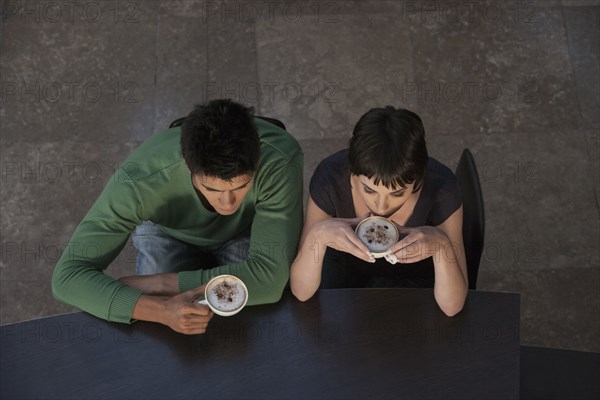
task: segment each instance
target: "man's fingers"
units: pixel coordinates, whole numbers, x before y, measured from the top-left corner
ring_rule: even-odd
[[[212,312],[208,306],[203,304],[196,303],[192,303],[187,305],[186,305],[183,311],[186,314],[204,316],[208,316],[212,317]]]
[[[194,301],[201,295],[203,295],[205,290],[206,284],[197,287],[189,290],[181,294],[183,296],[190,301]]]
[[[211,318],[206,316],[202,317],[198,316],[186,316],[188,317],[184,318],[180,321],[180,325],[185,328],[193,328],[206,327],[210,321]]]
[[[206,332],[206,328],[195,328],[191,329],[187,329],[181,333],[183,333],[189,335],[203,334]]]
[[[184,321],[186,322],[181,323],[177,330],[182,333],[187,334],[196,334],[203,333],[207,330],[208,324],[209,323],[193,323],[188,321]]]

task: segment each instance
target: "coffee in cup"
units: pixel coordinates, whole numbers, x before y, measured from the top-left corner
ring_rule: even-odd
[[[244,283],[238,278],[232,275],[219,275],[211,279],[206,286],[203,300],[199,301],[200,304],[208,305],[211,310],[215,313],[222,316],[231,316],[239,312],[246,305],[248,298],[248,290]]]
[[[386,251],[399,240],[399,233],[395,224],[390,220],[383,217],[374,216],[366,218],[359,223],[355,230],[356,234],[369,249],[375,258],[379,258],[383,257]]]

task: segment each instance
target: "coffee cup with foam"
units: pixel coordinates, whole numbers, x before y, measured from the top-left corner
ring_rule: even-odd
[[[232,275],[220,275],[212,278],[206,285],[203,299],[197,302],[206,305],[217,315],[226,316],[231,316],[236,314],[244,308],[248,300],[248,291],[246,286],[242,280]]]
[[[384,257],[387,250],[399,240],[400,233],[394,222],[386,218],[377,216],[364,218],[356,227],[355,231],[360,240],[367,246],[375,258],[379,258]]]

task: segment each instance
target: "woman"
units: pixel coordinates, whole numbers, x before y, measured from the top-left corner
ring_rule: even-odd
[[[468,290],[467,272],[462,235],[462,207],[459,188],[455,176],[447,167],[428,156],[421,119],[411,111],[388,107],[372,109],[361,117],[354,129],[349,148],[329,156],[319,164],[311,180],[306,216],[298,254],[291,268],[291,290],[299,300],[304,301],[312,297],[320,285],[325,288],[344,287],[433,287],[436,302],[445,314],[452,317],[462,309]],[[385,257],[376,260],[352,229],[361,220],[370,215],[384,216],[396,223],[403,238],[388,250]]]

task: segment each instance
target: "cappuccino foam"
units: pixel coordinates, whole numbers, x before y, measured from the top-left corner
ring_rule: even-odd
[[[397,230],[391,221],[383,218],[369,218],[360,224],[357,230],[357,234],[363,243],[373,252],[379,253],[384,252],[398,240]]]
[[[224,280],[212,286],[207,292],[207,300],[214,308],[224,312],[234,311],[243,306],[246,299],[246,293],[243,287],[236,283],[228,280]]]

